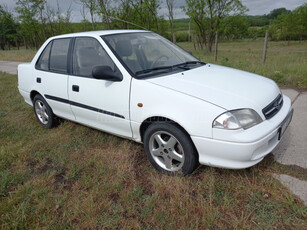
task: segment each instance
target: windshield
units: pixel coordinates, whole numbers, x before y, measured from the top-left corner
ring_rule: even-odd
[[[139,32],[137,33],[129,33],[109,35],[103,36],[103,38],[106,42],[113,50],[117,56],[137,78],[144,78],[150,76],[159,75],[170,72],[186,70],[198,67],[204,64],[185,51],[159,35],[151,32]]]

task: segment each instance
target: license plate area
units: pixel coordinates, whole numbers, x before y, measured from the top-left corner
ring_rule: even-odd
[[[287,116],[283,121],[280,126],[279,131],[279,135],[278,140],[280,140],[283,135],[288,127],[292,120],[293,113],[293,109],[291,109],[291,110],[288,114]]]

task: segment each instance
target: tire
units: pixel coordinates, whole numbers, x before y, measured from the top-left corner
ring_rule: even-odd
[[[170,174],[180,174],[187,175],[193,172],[198,165],[198,155],[196,150],[188,134],[187,134],[180,128],[173,123],[169,122],[155,122],[146,129],[144,136],[144,145],[145,151],[150,162],[158,171],[163,173]]]
[[[57,124],[57,119],[55,115],[53,114],[52,110],[46,101],[41,95],[37,94],[34,98],[33,100],[33,104],[34,112],[39,122],[44,128],[49,129],[50,129],[56,126]]]

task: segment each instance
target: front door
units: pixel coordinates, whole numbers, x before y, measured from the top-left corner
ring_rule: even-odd
[[[70,104],[73,112],[76,117],[76,121],[89,126],[115,134],[127,137],[132,137],[132,133],[130,125],[129,108],[129,99],[131,78],[129,75],[123,76],[123,80],[119,82],[115,82],[93,78],[92,73],[93,66],[108,66],[114,71],[119,71],[119,70],[97,39],[90,37],[75,37],[74,47],[72,53],[72,68],[68,83],[68,91]]]

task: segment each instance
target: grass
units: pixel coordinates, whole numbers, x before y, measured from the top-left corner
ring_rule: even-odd
[[[32,49],[26,49],[22,48],[19,50],[15,49],[9,50],[0,50],[0,60],[9,61],[26,62],[30,62],[33,58],[37,51],[38,50]]]
[[[281,86],[289,86],[303,88],[307,88],[307,41],[297,42],[290,42],[290,45],[286,42],[275,42],[269,41],[266,63],[263,66],[262,62],[263,40],[247,40],[231,42],[223,42],[219,44],[218,51],[218,59],[217,64],[231,67],[243,70],[265,76],[274,80]],[[193,55],[205,62],[214,63],[214,52],[210,53],[204,50],[194,50],[194,47],[192,43],[179,43],[180,46],[187,50],[193,51]]]
[[[36,119],[32,108],[24,103],[17,89],[17,79],[15,75],[0,73],[0,185],[0,229],[157,229],[306,229],[307,207],[270,175],[274,173],[284,173],[285,169],[278,166],[271,158],[267,158],[256,166],[245,170],[227,170],[201,166],[189,177],[174,177],[162,175],[156,172],[147,160],[141,145],[67,121],[63,122],[60,126],[51,130],[46,130],[41,127]],[[299,174],[296,168],[291,168],[286,171],[295,176]]]

